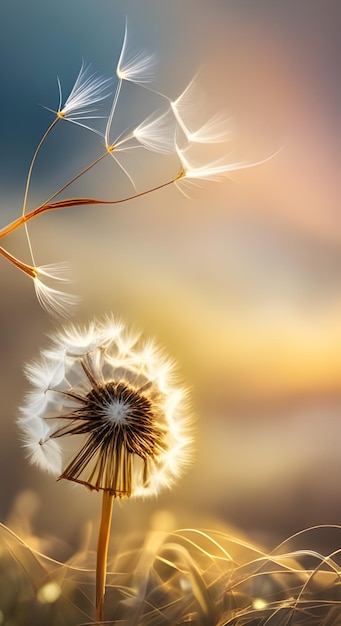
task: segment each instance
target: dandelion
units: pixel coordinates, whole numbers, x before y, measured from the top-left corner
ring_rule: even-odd
[[[252,166],[246,162],[231,162],[228,154],[213,161],[202,164],[196,162],[188,157],[188,153],[190,150],[190,145],[183,149],[181,149],[176,143],[176,151],[180,161],[182,168],[179,179],[185,178],[191,180],[199,180],[199,179],[208,181],[210,180],[215,181],[219,180],[230,172]]]
[[[35,268],[36,275],[33,279],[36,295],[39,303],[45,311],[55,317],[60,317],[67,318],[78,304],[80,299],[77,295],[65,292],[49,285],[48,282],[69,282],[69,279],[62,275],[67,266],[64,264],[49,264],[51,265],[42,266]]]
[[[57,115],[45,132],[38,144],[32,157],[27,176],[22,209],[22,218],[25,218],[28,196],[33,169],[39,152],[46,139],[58,122],[63,119],[71,122],[96,133],[100,133],[96,129],[91,127],[84,123],[84,120],[96,119],[100,117],[92,114],[98,109],[94,106],[109,96],[108,84],[112,81],[90,73],[90,65],[86,66],[83,62],[75,83],[64,105],[62,105],[62,90],[60,81],[57,77],[59,93],[59,105],[57,111],[52,111]],[[52,310],[54,310],[53,302],[57,299],[61,300],[61,293],[55,290],[48,288],[44,289],[43,284],[37,280],[35,286],[39,302],[43,303],[43,308],[51,309],[50,304],[52,304]],[[34,263],[34,257],[27,224],[28,223],[24,223],[24,228],[33,265]],[[67,308],[71,302],[64,299],[63,309]],[[81,173],[73,179],[76,179],[83,173]],[[48,304],[46,308],[44,304]]]
[[[173,185],[177,186],[182,192],[185,183],[193,183],[200,180],[219,180],[235,170],[251,167],[265,162],[275,156],[276,152],[269,157],[254,163],[242,161],[232,162],[228,153],[212,161],[212,146],[229,140],[231,136],[231,120],[219,114],[214,115],[202,123],[202,100],[196,76],[175,100],[149,86],[153,76],[152,68],[155,58],[150,54],[135,52],[128,41],[128,31],[126,23],[122,47],[116,67],[117,80],[103,134],[87,125],[87,120],[95,119],[98,106],[110,93],[110,80],[94,74],[90,66],[83,63],[71,92],[63,104],[61,83],[58,78],[59,104],[53,120],[39,142],[32,157],[27,176],[21,215],[0,230],[0,240],[21,228],[25,230],[30,257],[30,266],[17,259],[1,246],[0,254],[32,278],[39,303],[49,313],[66,317],[77,302],[77,298],[61,290],[56,282],[63,279],[50,268],[40,267],[35,260],[28,230],[31,221],[47,212],[79,206],[117,204],[125,203]],[[27,211],[28,197],[33,169],[40,149],[48,136],[61,119],[80,125],[100,135],[104,151],[64,183],[37,207]],[[128,179],[133,190],[124,197],[64,197],[64,192],[109,156]],[[124,82],[131,82],[153,94],[168,104],[166,110],[151,112],[141,123],[131,123],[126,130],[116,133],[113,140],[113,122]],[[173,154],[180,162],[177,170],[170,173],[164,182],[154,183],[141,190],[137,188],[134,173],[130,171],[124,157],[136,150],[142,151],[140,147],[164,155]]]
[[[128,43],[128,38],[127,19],[126,22],[123,42],[118,62],[116,68],[116,73],[118,80],[110,112],[107,121],[105,133],[105,143],[107,151],[113,156],[112,152],[116,145],[110,143],[110,132],[117,105],[121,91],[123,81],[134,83],[138,85],[146,86],[154,78],[154,74],[151,69],[154,64],[154,57],[153,55],[134,50]]]
[[[67,293],[49,285],[50,281],[69,282],[69,279],[64,275],[68,265],[63,263],[51,264],[43,266],[31,266],[21,261],[9,253],[2,247],[0,247],[0,254],[12,263],[27,276],[29,276],[33,281],[37,298],[41,306],[45,311],[54,316],[67,318],[70,314],[72,310],[79,302],[79,297],[73,294]]]
[[[59,106],[56,114],[59,119],[64,119],[87,128],[89,127],[82,123],[81,120],[94,119],[98,117],[92,114],[97,111],[97,105],[104,100],[109,97],[112,90],[108,88],[112,81],[108,79],[91,72],[91,66],[87,65],[83,62],[80,70],[73,87],[63,106],[63,100],[61,84],[59,78],[57,77],[59,93]],[[89,129],[96,132],[93,128]]]
[[[193,122],[196,113],[200,115],[202,107],[202,95],[199,89],[195,77],[175,101],[171,101],[170,104],[175,118],[186,138],[189,142],[198,143],[221,143],[226,142],[231,139],[232,133],[232,119],[222,114],[216,114],[210,118],[199,127]]]
[[[126,22],[124,38],[119,59],[117,65],[116,72],[118,79],[140,84],[145,84],[151,82],[154,78],[154,73],[152,70],[155,60],[153,55],[134,50],[128,43],[128,35],[127,22]]]
[[[146,148],[152,151],[164,154],[168,154],[174,152],[175,147],[176,125],[174,117],[169,109],[161,114],[157,115],[153,113],[149,116],[138,126],[134,129],[133,133],[138,142],[142,144]]]
[[[177,178],[173,182],[178,186],[185,180],[190,183],[200,180],[207,181],[218,181],[227,176],[231,172],[243,169],[251,168],[268,162],[282,150],[282,146],[273,154],[257,162],[235,161],[231,161],[228,154],[207,163],[202,164],[190,158],[189,154],[191,150],[191,144],[182,149],[176,143],[176,151],[181,164],[181,168]]]
[[[232,137],[232,122],[231,118],[227,118],[222,114],[216,114],[210,118],[200,127],[192,132],[187,129],[186,135],[188,140],[194,143],[220,143],[227,142]]]
[[[191,438],[186,389],[178,385],[174,373],[174,366],[152,342],[144,341],[141,336],[127,331],[124,325],[109,317],[99,324],[93,323],[84,329],[74,326],[67,327],[54,337],[51,348],[42,352],[39,360],[28,366],[25,370],[33,388],[26,398],[18,421],[30,461],[56,476],[84,485],[89,489],[103,492],[102,516],[98,544],[96,591],[97,619],[103,619],[103,608],[107,553],[113,498],[155,495],[163,488],[171,486],[190,461]]]

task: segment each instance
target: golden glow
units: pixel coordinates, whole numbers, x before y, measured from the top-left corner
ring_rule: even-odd
[[[255,610],[262,610],[266,608],[267,607],[267,603],[264,599],[260,598],[254,598],[252,602],[252,605]]]
[[[45,604],[52,604],[58,600],[62,592],[61,588],[57,582],[48,582],[40,588],[37,594],[37,598],[40,603]]]
[[[175,528],[176,524],[176,519],[175,515],[171,512],[167,510],[159,510],[154,513],[151,518],[151,529],[159,531],[169,532]]]

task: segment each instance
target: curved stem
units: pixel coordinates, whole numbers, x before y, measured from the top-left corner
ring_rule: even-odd
[[[26,212],[26,207],[28,194],[30,183],[33,168],[39,151],[43,143],[48,135],[59,120],[58,115],[53,121],[45,132],[38,145],[33,155],[30,165],[27,177],[23,203],[22,214],[24,216]]]
[[[30,276],[32,278],[36,278],[37,276],[37,270],[33,267],[22,262],[18,259],[6,251],[4,248],[0,247],[0,254],[4,256],[5,258],[11,262],[19,269]]]
[[[122,198],[115,200],[102,200],[91,198],[72,198],[53,203],[45,204],[38,207],[30,212],[18,218],[0,231],[0,238],[3,238],[16,230],[39,215],[49,211],[76,206],[108,204],[120,204],[143,196],[163,188],[172,184],[184,176],[184,172],[180,170],[180,173],[174,178],[164,183],[144,191]]]
[[[96,619],[98,622],[102,622],[104,618],[104,601],[107,566],[107,559],[111,524],[114,495],[108,491],[103,491],[101,519],[98,539],[97,552],[96,579]]]
[[[80,172],[71,179],[54,193],[45,201],[43,206],[51,202],[54,198],[60,194],[72,184],[91,169],[107,156],[110,152],[106,151],[99,157],[87,166]]]
[[[42,145],[46,138],[58,121],[59,117],[57,116],[53,121],[45,132],[38,145],[33,155],[30,165],[26,181],[23,203],[22,212],[22,216],[24,216],[26,212],[26,208],[29,189],[33,168],[39,151]],[[33,251],[30,239],[27,225],[25,224],[26,237],[33,265],[35,263],[34,258]]]
[[[122,85],[122,79],[119,79],[116,89],[116,90],[113,102],[110,113],[108,119],[105,132],[105,142],[107,147],[109,147],[110,143],[110,137],[109,139],[110,130],[112,122],[116,108]]]

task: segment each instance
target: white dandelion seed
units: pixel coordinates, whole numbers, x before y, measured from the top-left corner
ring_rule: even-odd
[[[203,164],[199,164],[191,160],[187,154],[190,151],[191,145],[182,150],[176,143],[176,151],[182,166],[182,170],[179,175],[175,185],[179,185],[182,181],[195,182],[199,180],[212,181],[218,181],[227,176],[228,177],[229,173],[235,171],[255,167],[265,163],[273,159],[283,149],[283,145],[271,155],[261,160],[254,162],[239,161],[235,162],[229,160],[229,154],[225,155],[213,161]]]
[[[18,421],[31,462],[48,471],[57,467],[61,459],[60,477],[82,484],[93,490],[102,490],[115,497],[156,495],[162,487],[170,487],[189,462],[192,439],[187,404],[187,391],[177,383],[173,365],[152,342],[144,342],[140,335],[128,332],[122,322],[117,323],[111,316],[99,324],[93,323],[83,330],[70,325],[56,336],[50,349],[41,353],[40,359],[27,367],[26,372],[35,392],[27,395]],[[36,411],[39,396],[42,410]]]
[[[45,392],[50,386],[52,387],[59,384],[63,380],[65,373],[65,366],[64,362],[65,350],[63,350],[59,353],[54,353],[50,351],[43,351],[40,361],[34,361],[25,367],[25,374],[27,378],[36,391],[41,391]]]
[[[87,125],[84,121],[94,119],[99,119],[103,116],[93,115],[98,109],[99,103],[108,98],[112,91],[110,87],[112,79],[103,77],[91,72],[91,66],[83,62],[75,83],[69,95],[64,104],[60,79],[57,77],[59,96],[59,105],[56,113],[58,118],[63,119],[100,134],[97,130]]]
[[[118,62],[116,68],[116,73],[118,80],[110,112],[108,117],[104,135],[106,147],[118,164],[126,174],[135,188],[134,182],[126,171],[116,158],[112,151],[113,149],[117,150],[118,144],[123,144],[134,135],[128,133],[128,137],[119,142],[117,141],[113,143],[110,140],[110,133],[113,121],[120,95],[123,81],[128,81],[140,85],[145,86],[154,78],[154,74],[151,69],[154,64],[154,59],[153,55],[138,52],[128,45],[128,40],[127,21],[126,19],[124,38]]]
[[[80,300],[78,296],[62,291],[51,286],[47,283],[52,281],[65,282],[69,282],[68,278],[64,277],[64,273],[67,268],[66,264],[52,264],[34,268],[36,274],[33,278],[33,281],[36,294],[39,303],[45,311],[54,316],[67,318],[78,304]]]
[[[222,114],[216,114],[205,122],[199,126],[194,123],[197,116],[202,116],[202,95],[197,84],[196,78],[194,78],[176,100],[170,103],[175,119],[189,142],[198,143],[222,143],[231,140],[233,126],[231,117],[227,117]]]
[[[117,77],[121,80],[129,81],[138,84],[145,84],[151,82],[154,78],[154,72],[151,70],[155,63],[154,55],[149,54],[137,51],[128,44],[128,38],[127,21],[126,21],[124,38],[120,55],[116,70]]]
[[[175,146],[176,124],[172,111],[168,110],[161,114],[153,113],[149,116],[138,126],[134,129],[133,134],[137,141],[149,150],[163,154],[168,154],[174,152]]]
[[[232,138],[233,130],[232,118],[227,118],[222,114],[216,114],[204,123],[202,126],[195,130],[186,132],[188,141],[196,143],[221,143],[226,142]]]
[[[60,446],[58,442],[49,438],[49,428],[45,422],[38,416],[28,417],[24,416],[20,418],[20,429],[22,437],[23,445],[31,462],[54,476],[58,476],[62,470],[62,459]],[[31,402],[30,396],[27,396],[27,402]]]
[[[229,155],[225,155],[213,161],[207,163],[201,164],[196,163],[187,156],[190,146],[182,150],[176,143],[176,150],[183,169],[183,176],[178,179],[180,183],[183,177],[190,180],[209,180],[216,181],[224,177],[230,172],[248,167],[252,166],[246,162],[231,162],[229,159]]]

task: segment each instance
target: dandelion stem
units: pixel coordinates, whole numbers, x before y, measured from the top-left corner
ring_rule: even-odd
[[[104,618],[104,601],[106,577],[107,565],[107,559],[110,531],[114,496],[110,491],[104,490],[102,501],[102,506],[101,519],[98,539],[97,552],[96,581],[96,619],[98,622],[102,622]]]
[[[108,151],[106,151],[95,160],[87,166],[80,172],[76,175],[60,188],[51,196],[45,201],[44,205],[48,204],[49,203],[57,196],[61,193],[72,184],[96,165],[105,157],[109,154]]]
[[[5,258],[11,262],[22,271],[29,275],[32,279],[37,277],[37,270],[33,267],[22,262],[18,259],[6,251],[4,248],[0,247],[0,254],[4,256]]]
[[[45,132],[38,145],[35,151],[31,161],[27,177],[25,190],[23,203],[22,214],[24,216],[26,212],[26,207],[28,194],[30,183],[33,167],[37,157],[39,151],[46,138],[53,128],[57,123],[59,119],[57,116]]]
[[[110,143],[109,135],[112,122],[116,108],[122,85],[122,79],[119,79],[116,89],[116,90],[113,102],[106,126],[105,137],[105,142],[107,147],[109,147]]]
[[[30,185],[33,168],[39,151],[46,138],[55,126],[59,119],[57,116],[45,132],[38,145],[35,151],[31,161],[27,177],[25,190],[24,195],[22,211],[22,216],[25,216],[29,189]],[[35,262],[27,225],[25,222],[25,229],[26,237],[33,265]]]
[[[0,239],[15,231],[22,226],[39,215],[49,211],[76,206],[93,205],[97,205],[120,204],[143,196],[166,187],[172,184],[185,175],[182,169],[177,176],[159,185],[141,192],[122,198],[114,200],[102,200],[91,198],[71,198],[52,203],[47,203],[40,206],[30,212],[23,215],[12,222],[7,226],[0,230]]]

